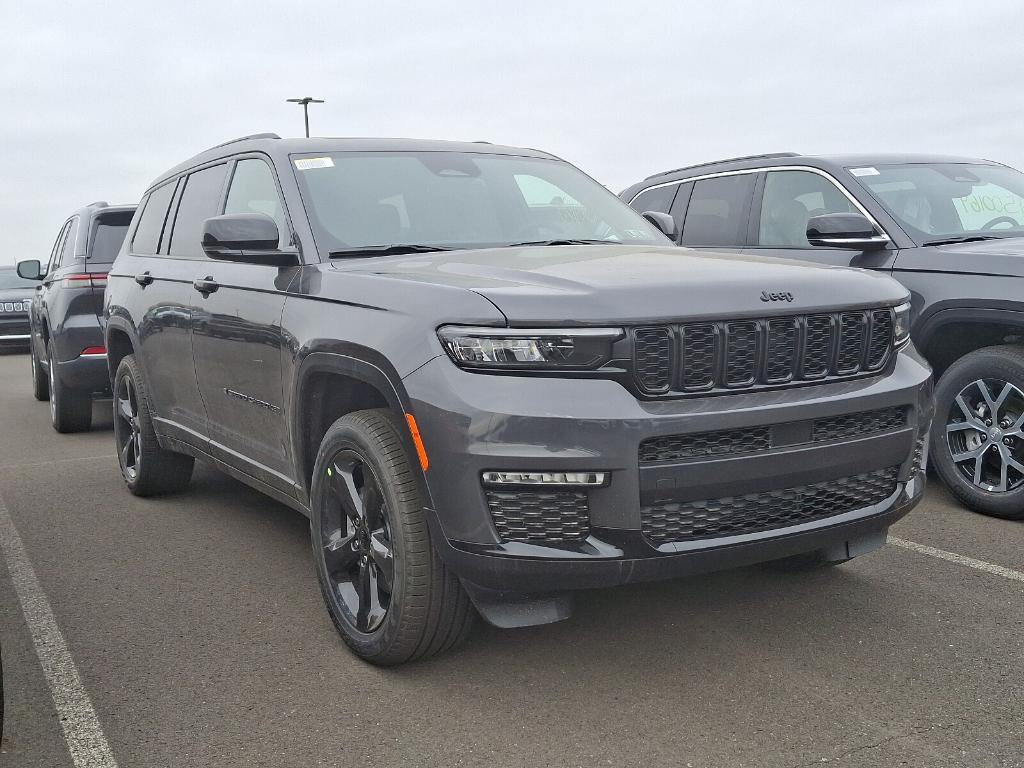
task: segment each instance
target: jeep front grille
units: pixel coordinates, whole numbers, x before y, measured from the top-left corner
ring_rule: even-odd
[[[643,535],[655,546],[673,542],[685,542],[764,532],[821,520],[880,503],[895,493],[899,466],[812,484],[737,496],[686,502],[661,502],[641,508],[641,524]]]
[[[893,349],[893,326],[892,309],[886,309],[752,320],[707,322],[637,328],[633,330],[633,376],[637,387],[643,394],[715,394],[775,386],[848,378],[880,371],[889,360]]]

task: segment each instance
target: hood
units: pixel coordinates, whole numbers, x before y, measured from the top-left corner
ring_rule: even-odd
[[[35,294],[35,290],[32,286],[27,288],[0,288],[0,302],[5,302],[22,301],[26,299],[31,300]]]
[[[1012,237],[993,240],[924,247],[899,251],[895,265],[896,270],[905,269],[924,270],[938,272],[980,274],[1002,276],[1024,277],[1024,237]]]
[[[767,316],[897,304],[907,296],[907,290],[883,274],[733,253],[709,252],[669,246],[582,245],[451,251],[336,263],[334,269],[372,274],[411,283],[440,284],[462,287],[482,295],[499,308],[512,324],[632,322],[637,323],[682,319]]]

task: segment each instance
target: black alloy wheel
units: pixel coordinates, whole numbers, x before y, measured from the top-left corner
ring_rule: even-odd
[[[142,439],[139,418],[138,396],[131,376],[124,376],[119,379],[114,404],[114,415],[115,439],[122,471],[129,482],[138,478],[142,456]]]

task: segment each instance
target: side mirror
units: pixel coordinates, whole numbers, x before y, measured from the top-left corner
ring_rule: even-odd
[[[202,247],[207,256],[217,260],[285,267],[299,264],[298,254],[293,251],[281,251],[278,246],[280,236],[276,222],[269,216],[259,213],[222,214],[205,220],[203,228]]]
[[[19,277],[29,280],[41,280],[43,276],[41,264],[40,260],[26,260],[17,263],[16,271]]]
[[[807,222],[806,236],[811,246],[842,248],[865,251],[882,249],[890,244],[889,238],[879,233],[868,219],[864,215],[853,213],[836,213],[811,217]]]
[[[676,233],[675,222],[672,216],[666,213],[655,211],[647,211],[641,214],[645,219],[656,227],[670,239],[674,241],[676,237]]]

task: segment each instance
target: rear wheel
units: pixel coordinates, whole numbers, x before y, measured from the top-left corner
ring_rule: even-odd
[[[55,430],[60,433],[74,433],[88,430],[91,426],[92,418],[92,401],[91,394],[70,388],[63,383],[57,373],[57,360],[52,340],[48,345],[48,364],[47,368],[51,421]]]
[[[963,357],[952,365],[939,380],[935,393],[936,413],[932,428],[931,453],[936,471],[955,496],[972,510],[988,515],[1012,519],[1024,519],[1024,348],[1008,345],[981,349]]]
[[[153,426],[144,380],[133,355],[127,355],[119,365],[115,377],[113,402],[115,443],[122,475],[129,490],[137,496],[152,496],[180,491],[189,484],[195,460],[189,456],[160,448]]]
[[[48,401],[50,394],[49,383],[47,377],[40,364],[37,355],[34,341],[30,341],[31,374],[33,395],[37,401]]]
[[[425,501],[421,478],[409,459],[401,424],[387,411],[374,410],[352,413],[336,421],[326,433],[317,456],[312,487],[311,536],[316,570],[324,599],[335,626],[350,649],[365,660],[378,665],[396,665],[453,648],[468,637],[475,614],[458,579],[450,573],[435,552],[423,510]]]

